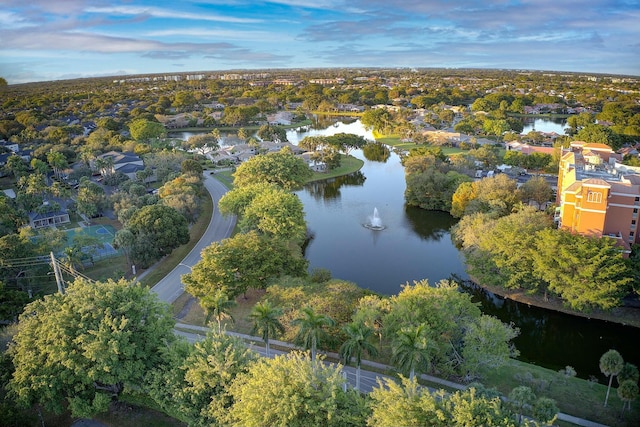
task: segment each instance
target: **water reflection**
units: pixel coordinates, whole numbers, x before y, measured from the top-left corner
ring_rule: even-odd
[[[425,211],[420,208],[409,206],[405,206],[405,219],[408,226],[423,240],[429,240],[438,241],[444,237],[450,237],[449,229],[457,222],[452,216],[445,212],[433,211],[429,212],[429,215],[425,215]]]
[[[360,286],[387,295],[398,294],[402,284],[427,278],[431,284],[455,275],[467,280],[463,257],[450,240],[449,230],[456,220],[447,214],[406,207],[403,194],[405,188],[404,171],[397,154],[393,152],[386,163],[368,161],[360,150],[355,150],[354,155],[366,161],[359,174],[325,183],[316,183],[297,193],[304,205],[307,223],[315,236],[305,248],[305,255],[310,263],[310,268],[326,268],[337,278],[352,281]],[[481,306],[483,312],[495,316],[505,322],[511,322],[522,331],[514,343],[520,351],[520,359],[557,370],[569,365],[574,367],[581,378],[589,378],[592,374],[602,380],[598,364],[600,356],[609,349],[619,350],[625,360],[640,366],[640,352],[637,347],[640,337],[640,329],[601,321],[576,317],[532,307],[496,296],[481,289],[469,289]],[[313,130],[308,133],[288,133],[289,140],[294,142],[311,133],[318,135],[331,135],[341,132],[349,132],[371,138],[358,122],[347,125],[331,126],[323,131]],[[387,229],[381,232],[374,232],[362,226],[375,207],[378,209]]]
[[[341,122],[345,124],[350,124],[355,122],[359,119],[357,117],[345,116],[318,115],[317,115],[313,115],[311,128],[317,130],[322,130],[336,125],[336,123]]]
[[[526,134],[532,131],[544,132],[547,133],[554,132],[560,135],[564,135],[567,121],[567,118],[549,117],[542,118],[530,117],[526,117],[522,119],[523,125],[523,129],[522,134]]]
[[[586,378],[593,376],[602,381],[604,377],[600,375],[598,363],[600,356],[610,349],[617,349],[626,361],[638,365],[640,360],[637,344],[640,340],[640,329],[598,320],[579,317],[543,309],[500,297],[479,287],[467,286],[465,290],[473,295],[474,300],[480,304],[483,313],[495,316],[505,322],[511,322],[519,328],[522,333],[513,341],[520,354],[520,360],[544,366],[551,369],[558,370],[570,365],[575,369],[579,377]]]
[[[389,148],[385,145],[381,143],[375,142],[377,143],[370,143],[365,146],[362,151],[365,158],[370,161],[375,161],[384,163],[388,160],[391,154]]]
[[[351,174],[321,181],[318,181],[307,184],[304,188],[315,200],[328,200],[340,198],[341,194],[341,188],[348,186],[363,186],[366,178],[360,170]]]

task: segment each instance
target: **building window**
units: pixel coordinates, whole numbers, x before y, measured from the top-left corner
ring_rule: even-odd
[[[595,192],[589,191],[587,195],[587,200],[588,202],[597,203],[601,203],[602,201],[602,193],[600,192]]]

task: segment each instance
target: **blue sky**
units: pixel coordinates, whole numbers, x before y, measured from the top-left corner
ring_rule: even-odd
[[[636,0],[307,0],[244,1],[200,0],[191,1],[137,0],[109,1],[93,0],[0,0],[0,74],[9,84],[84,77],[198,71],[279,68],[346,67],[427,67],[528,69],[640,75],[640,1]]]

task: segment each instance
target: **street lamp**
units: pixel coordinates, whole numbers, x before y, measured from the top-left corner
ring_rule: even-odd
[[[193,267],[185,264],[183,263],[178,263],[178,266],[183,266],[188,268],[192,271],[193,271]]]

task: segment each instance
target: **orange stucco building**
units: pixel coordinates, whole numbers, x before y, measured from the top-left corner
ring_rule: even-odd
[[[614,238],[628,251],[631,244],[640,243],[639,229],[640,193],[640,175],[634,170],[617,163],[617,156],[606,144],[592,144],[576,141],[571,144],[571,149],[563,151],[559,166],[557,200],[559,210],[556,217],[560,227],[582,234],[600,237],[607,236]]]

